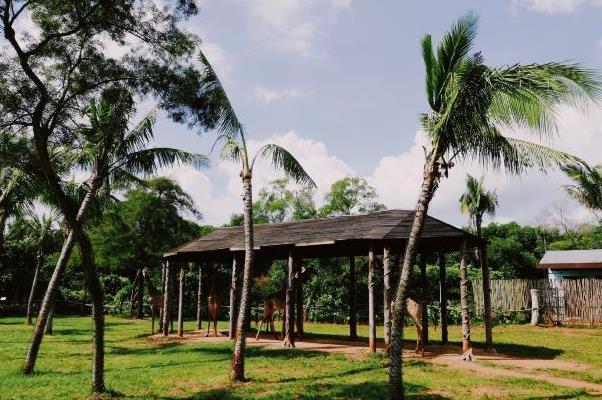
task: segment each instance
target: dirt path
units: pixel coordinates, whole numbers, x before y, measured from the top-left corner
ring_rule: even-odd
[[[576,379],[554,376],[541,371],[543,369],[550,369],[562,371],[586,371],[591,367],[587,365],[574,362],[551,359],[535,359],[514,357],[501,354],[495,354],[476,352],[476,362],[467,362],[461,361],[457,353],[443,353],[427,355],[428,360],[435,364],[441,365],[459,370],[464,370],[486,376],[495,376],[542,381],[561,386],[577,389],[582,389],[591,395],[602,396],[602,384],[584,381]]]
[[[555,376],[546,373],[541,370],[548,369],[563,371],[586,371],[592,367],[587,365],[574,362],[552,359],[538,359],[517,357],[496,353],[485,353],[479,350],[475,351],[476,360],[472,362],[461,361],[456,347],[450,346],[429,346],[423,358],[408,349],[404,351],[404,358],[421,359],[439,365],[459,370],[464,370],[486,376],[493,376],[535,380],[576,389],[584,389],[588,394],[602,397],[602,384]],[[318,339],[305,339],[296,341],[296,349],[341,354],[353,359],[367,354],[367,346],[366,342],[320,338]],[[183,338],[171,335],[168,339],[161,335],[156,335],[149,337],[149,341],[163,343],[171,341],[182,342],[224,342],[229,341],[226,332],[222,331],[219,337],[205,337],[203,332],[187,332]],[[283,342],[272,337],[264,335],[257,341],[254,336],[249,335],[247,339],[247,345],[264,347],[274,349],[283,349]]]

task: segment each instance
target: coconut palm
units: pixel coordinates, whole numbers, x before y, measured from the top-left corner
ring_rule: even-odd
[[[592,167],[584,163],[563,166],[563,170],[575,184],[564,186],[568,194],[586,207],[592,210],[599,220],[602,218],[598,213],[602,211],[602,164]]]
[[[466,191],[461,195],[459,200],[460,204],[460,211],[464,214],[468,214],[470,224],[475,230],[477,236],[481,237],[481,227],[484,214],[494,216],[498,203],[498,198],[496,192],[487,190],[484,185],[484,177],[476,178],[467,174],[466,185]]]
[[[169,148],[147,148],[149,142],[154,138],[152,129],[156,116],[156,108],[147,114],[138,124],[130,128],[129,122],[135,111],[133,100],[129,93],[121,89],[112,89],[105,91],[98,100],[92,100],[86,111],[88,123],[76,132],[74,140],[76,148],[60,148],[54,150],[76,166],[89,172],[89,178],[84,182],[85,194],[79,204],[76,221],[83,225],[94,202],[103,186],[122,187],[128,183],[142,183],[136,175],[152,175],[158,168],[176,163],[187,164],[200,168],[205,167],[208,163],[206,156]],[[49,313],[58,287],[58,283],[76,240],[80,246],[85,275],[92,302],[93,332],[94,339],[93,370],[93,388],[100,393],[104,388],[104,325],[102,289],[95,270],[89,238],[84,231],[71,229],[66,238],[42,302],[31,342],[28,349],[22,370],[25,374],[33,371]]]
[[[33,314],[33,302],[38,284],[40,270],[43,266],[45,257],[51,249],[54,235],[56,231],[54,226],[58,217],[56,213],[45,214],[40,216],[30,212],[27,219],[29,235],[26,240],[36,247],[36,263],[34,275],[27,306],[26,317],[26,324],[31,326]]]
[[[243,279],[240,304],[236,330],[236,340],[232,358],[231,377],[233,381],[245,381],[244,368],[245,342],[244,328],[246,324],[250,298],[250,285],[253,262],[253,253],[254,243],[253,239],[252,190],[252,177],[255,164],[258,159],[270,159],[274,168],[283,170],[285,174],[297,183],[315,187],[315,184],[295,157],[285,149],[275,144],[267,144],[262,147],[251,157],[249,153],[245,132],[242,124],[238,118],[221,82],[206,57],[201,52],[200,59],[204,69],[203,73],[204,79],[203,88],[210,106],[215,108],[216,121],[215,125],[219,133],[216,145],[221,145],[221,158],[239,164],[241,168],[240,176],[242,180],[243,192],[244,241],[245,253]]]
[[[506,136],[506,132],[520,129],[539,136],[552,136],[556,131],[556,113],[559,103],[568,102],[580,107],[600,93],[600,84],[595,74],[579,65],[554,62],[543,64],[514,65],[501,67],[491,67],[485,64],[481,52],[471,53],[477,30],[477,17],[471,13],[460,18],[443,37],[435,52],[430,34],[421,40],[422,54],[425,66],[427,99],[430,109],[421,116],[421,124],[427,138],[423,179],[404,256],[402,269],[398,283],[395,301],[390,357],[389,396],[393,399],[403,398],[401,352],[402,307],[411,268],[430,202],[443,177],[447,177],[455,162],[466,160],[477,160],[482,166],[506,170],[511,173],[520,173],[531,167],[546,169],[553,165],[574,162],[573,157],[538,144]]]

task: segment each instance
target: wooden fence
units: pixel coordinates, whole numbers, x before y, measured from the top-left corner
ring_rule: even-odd
[[[500,312],[512,312],[529,311],[531,307],[530,289],[538,289],[541,322],[551,321],[557,323],[602,323],[602,279],[592,279],[567,279],[554,281],[547,279],[527,279],[491,280],[491,300],[493,313]],[[481,280],[474,280],[472,283],[475,312],[480,315],[483,311],[483,293]]]

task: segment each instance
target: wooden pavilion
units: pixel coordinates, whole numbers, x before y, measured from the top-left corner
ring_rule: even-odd
[[[368,256],[368,295],[369,349],[376,352],[375,283],[376,255],[382,255],[385,341],[389,338],[391,322],[390,304],[394,296],[394,290],[390,277],[392,254],[403,254],[409,235],[413,219],[413,211],[403,210],[389,210],[370,214],[344,216],[279,223],[254,224],[254,268],[267,265],[277,259],[288,260],[287,301],[286,310],[292,310],[291,320],[295,320],[299,334],[303,333],[302,291],[293,278],[303,259],[323,257],[349,257],[350,264],[349,279],[349,312],[350,338],[356,339],[356,279],[355,256]],[[164,254],[166,276],[169,276],[170,266],[179,265],[181,272],[187,263],[231,263],[230,308],[230,338],[235,335],[237,292],[240,272],[244,255],[244,241],[243,226],[219,228],[204,236],[175,248]],[[442,342],[447,343],[445,269],[444,254],[451,252],[460,252],[462,263],[466,267],[467,252],[472,249],[480,249],[486,261],[486,242],[470,233],[427,215],[423,232],[419,241],[421,280],[426,285],[426,256],[437,256],[439,261]],[[487,348],[491,348],[492,341],[490,312],[489,271],[486,262],[482,262]],[[182,294],[180,293],[178,325],[182,327]],[[428,326],[427,315],[425,311],[422,317],[424,326]],[[169,296],[165,296],[165,309],[169,310]],[[428,341],[428,332],[425,328],[423,343]],[[290,335],[292,341],[295,335]]]

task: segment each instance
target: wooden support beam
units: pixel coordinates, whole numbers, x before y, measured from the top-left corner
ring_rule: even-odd
[[[422,332],[422,342],[423,346],[428,345],[428,341],[429,337],[428,333],[429,329],[428,312],[428,283],[426,267],[427,267],[427,258],[425,254],[421,254],[419,263],[420,275],[421,296],[422,312],[421,316]]]
[[[304,323],[303,306],[303,283],[302,279],[297,279],[294,289],[295,293],[295,309],[297,336],[298,338],[302,338],[304,330],[303,323]],[[303,260],[297,260],[297,266],[296,270],[299,277],[300,275],[300,267]]]
[[[196,329],[201,331],[202,327],[202,271],[202,263],[199,263],[198,267],[197,278],[197,301],[196,308],[197,306],[196,313]]]
[[[293,248],[289,248],[287,285],[285,303],[285,313],[284,320],[285,324],[284,347],[295,347],[294,322],[295,321],[294,314],[294,287],[295,261]]]
[[[183,311],[184,291],[185,269],[183,264],[181,264],[179,272],[179,280],[178,303],[178,336],[183,337],[184,330]]]
[[[390,261],[390,248],[386,245],[383,250],[383,305],[384,311],[383,315],[384,331],[384,336],[385,348],[388,348],[390,344],[391,332],[391,278],[390,274],[391,270]]]
[[[166,266],[166,262],[165,260],[162,264],[161,285],[161,294],[164,298],[165,296],[165,278]],[[159,309],[159,331],[163,333],[164,306]]]
[[[229,315],[229,339],[235,339],[236,330],[237,316],[238,316],[236,304],[237,291],[238,271],[238,264],[239,258],[235,252],[232,259],[231,281],[230,288]]]
[[[469,309],[468,298],[468,284],[467,261],[466,245],[464,244],[461,251],[460,272],[460,295],[461,311],[462,333],[462,360],[467,361],[473,361],[473,354],[471,342],[471,333]]]
[[[169,272],[170,268],[169,261],[166,261],[165,264],[164,293],[163,316],[163,322],[162,327],[164,336],[168,336],[169,332],[169,327],[170,317],[169,319],[171,303],[170,302],[170,280],[169,278],[170,274]]]
[[[486,341],[485,346],[485,351],[490,352],[495,352],[493,345],[492,332],[492,322],[491,301],[490,278],[490,274],[487,255],[487,246],[485,245],[480,248],[479,256],[482,272],[482,277],[484,308],[484,320]]]
[[[356,290],[356,272],[355,257],[351,256],[349,259],[349,330],[350,340],[357,340],[357,313]]]
[[[368,263],[368,296],[369,330],[369,352],[376,352],[376,331],[375,308],[375,300],[374,295],[375,279],[374,274],[375,262],[374,249],[372,244],[369,248]]]
[[[440,252],[438,256],[439,268],[439,274],[440,296],[440,309],[441,331],[441,341],[444,346],[448,343],[448,335],[447,318],[448,314],[447,309],[447,294],[446,277],[445,254]]]

